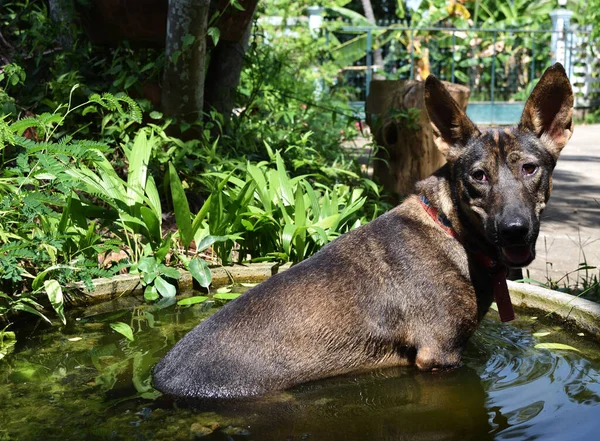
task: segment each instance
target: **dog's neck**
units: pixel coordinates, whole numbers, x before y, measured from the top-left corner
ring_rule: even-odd
[[[498,260],[499,250],[494,245],[490,244],[476,228],[468,223],[468,217],[461,213],[456,196],[452,194],[448,179],[451,168],[447,165],[440,169],[430,177],[417,183],[416,190],[426,213],[439,223],[441,228],[463,245],[468,256],[473,257],[475,261],[489,272],[491,279],[491,286],[502,322],[514,320],[514,312],[511,302],[505,276],[506,269]]]
[[[497,247],[488,241],[482,231],[479,231],[478,227],[469,221],[468,216],[460,211],[460,203],[456,195],[453,194],[449,183],[451,170],[449,165],[446,164],[429,177],[421,181],[416,184],[416,194],[427,198],[432,207],[436,209],[438,213],[442,214],[447,218],[460,241],[464,244],[468,251],[483,253],[495,261],[498,257],[500,252]]]

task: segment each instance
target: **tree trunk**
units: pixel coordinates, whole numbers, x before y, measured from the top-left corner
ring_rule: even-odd
[[[59,27],[61,33],[58,38],[58,42],[63,49],[67,51],[71,50],[73,43],[73,36],[71,32],[75,13],[74,4],[73,0],[49,0],[48,4],[49,8],[49,14],[51,19],[56,26]]]
[[[200,118],[203,108],[206,65],[206,43],[208,15],[210,0],[169,0],[169,4],[165,53],[166,59],[162,91],[162,104],[165,115],[171,117],[179,117],[191,123]]]
[[[361,0],[365,14],[365,16],[374,26],[376,23],[373,8],[370,0]],[[374,64],[380,68],[383,72],[383,61],[381,49],[377,49],[373,51],[373,56]],[[373,78],[376,79],[382,79],[385,78],[381,75],[375,74]]]
[[[415,182],[427,177],[444,164],[446,160],[434,143],[432,127],[425,107],[424,94],[424,82],[412,80],[371,81],[369,95],[366,102],[366,118],[377,144],[386,148],[377,150],[373,166],[375,179],[400,199],[412,193]],[[442,82],[462,110],[466,111],[470,91],[467,87],[447,82]],[[418,109],[417,113],[411,116],[410,109]]]
[[[217,45],[211,52],[211,60],[207,73],[205,83],[205,98],[204,109],[208,111],[213,109],[222,114],[226,119],[230,118],[234,103],[236,89],[239,83],[242,68],[252,29],[252,17],[258,0],[247,0],[240,2],[246,11],[237,11],[224,15],[218,24],[221,33],[221,37]]]

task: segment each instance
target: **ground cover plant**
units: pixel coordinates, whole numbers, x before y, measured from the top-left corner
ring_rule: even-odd
[[[314,48],[293,63],[289,61],[313,43],[309,38],[295,43],[294,55],[289,53],[286,41],[268,47],[265,30],[257,26],[251,39],[236,101],[239,111],[229,117],[208,109],[197,122],[164,117],[159,107],[144,95],[144,86],[161,71],[163,60],[153,49],[134,49],[126,42],[114,48],[94,48],[78,28],[69,29],[69,37],[75,42],[72,51],[60,47],[61,32],[52,24],[43,1],[5,1],[0,17],[3,28],[0,106],[0,317],[14,311],[26,311],[50,321],[65,321],[64,304],[82,288],[91,288],[92,279],[126,272],[139,273],[145,286],[145,298],[162,306],[174,303],[180,267],[189,270],[202,288],[210,285],[208,264],[256,261],[299,262],[336,237],[385,211],[377,186],[362,175],[357,164],[339,145],[361,130],[342,90],[333,88],[327,96],[315,94]],[[127,325],[115,324],[115,330],[128,336]],[[317,69],[333,69],[324,63]]]
[[[563,292],[592,301],[600,302],[600,269],[596,266],[590,265],[586,259],[585,254],[582,249],[583,261],[577,264],[575,268],[566,272],[560,277],[553,277],[547,272],[544,279],[540,280],[532,278],[527,270],[526,277],[519,281],[530,283],[550,289]]]
[[[339,78],[344,59],[325,33],[310,34],[302,21],[288,26],[261,20],[265,16],[301,17],[312,2],[260,2],[234,98],[234,111],[226,115],[208,107],[197,120],[164,116],[157,93],[166,60],[162,48],[140,47],[125,41],[113,46],[94,46],[79,25],[59,26],[51,20],[47,2],[39,0],[5,0],[0,11],[0,316],[17,309],[64,322],[64,304],[84,286],[90,289],[92,279],[127,272],[139,273],[145,286],[145,299],[164,305],[174,302],[180,268],[191,271],[200,287],[210,286],[208,264],[258,261],[299,262],[341,234],[375,218],[389,207],[379,187],[364,176],[356,161],[340,145],[362,131],[360,118],[348,102],[354,91]],[[434,24],[445,17],[445,5],[425,1],[413,19],[433,20]],[[494,13],[483,1],[478,13],[485,26],[504,20],[509,25],[508,11]],[[449,18],[467,26],[465,11],[459,5]],[[217,46],[219,38],[214,23],[205,40]],[[351,6],[344,0],[326,3],[332,11]],[[427,10],[439,10],[440,14],[426,15]]]

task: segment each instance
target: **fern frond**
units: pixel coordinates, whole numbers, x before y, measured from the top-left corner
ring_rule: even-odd
[[[110,111],[115,112],[122,116],[128,117],[138,123],[141,123],[142,119],[142,113],[138,104],[131,98],[127,95],[121,92],[116,95],[113,95],[109,93],[105,93],[101,96],[97,94],[92,94],[89,98],[89,102],[97,104]],[[128,109],[127,113],[123,108],[121,102],[127,104]]]
[[[61,145],[65,145],[70,143],[72,140],[73,139],[72,136],[67,134],[67,135],[62,136],[58,141],[57,143]]]
[[[15,145],[15,138],[13,133],[9,125],[5,122],[3,118],[0,118],[0,150],[2,150],[5,145]]]
[[[53,113],[45,112],[35,118],[42,124],[41,128],[46,129],[52,127],[52,125],[61,123],[64,117],[57,113]]]
[[[49,173],[55,176],[59,176],[64,174],[64,163],[55,158],[54,156],[42,154],[43,155],[39,155],[39,172]],[[37,168],[35,172],[38,172]]]
[[[142,113],[140,107],[131,97],[121,92],[114,96],[119,100],[126,103],[128,105],[129,111],[127,114],[128,117],[138,123],[142,123]]]
[[[21,243],[9,242],[8,244],[0,246],[0,255],[5,254],[11,254],[16,252],[20,250],[26,249],[29,245],[25,243]]]
[[[51,194],[48,194],[40,192],[32,192],[24,197],[24,202],[30,205],[35,206],[48,205],[64,207],[66,203],[63,197]]]
[[[104,108],[112,111],[116,111],[121,114],[123,114],[123,110],[121,105],[119,101],[115,96],[110,93],[105,93],[101,96],[96,94],[91,95],[89,99],[90,101],[98,104]]]
[[[54,144],[50,142],[37,142],[33,140],[30,140],[26,138],[19,138],[19,143],[21,146],[26,148],[26,152],[29,156],[33,156],[45,151],[52,147]]]
[[[77,158],[92,158],[100,154],[110,152],[111,148],[105,143],[96,141],[88,140],[76,140],[71,143],[70,147],[74,149],[73,156]]]
[[[15,135],[15,144],[24,148],[29,152],[29,150],[34,148],[39,144],[35,140],[29,139],[19,135]]]
[[[14,122],[10,126],[10,130],[18,136],[22,136],[27,129],[32,128],[43,130],[44,126],[42,122],[36,117],[26,117]]]

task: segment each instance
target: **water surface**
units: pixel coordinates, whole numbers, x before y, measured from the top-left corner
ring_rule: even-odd
[[[66,327],[52,328],[41,325],[20,330],[19,340],[10,354],[0,361],[0,440],[185,440],[194,439],[221,440],[525,440],[596,440],[600,429],[600,344],[574,331],[563,330],[543,320],[522,313],[514,324],[501,324],[492,312],[472,339],[464,356],[465,367],[448,372],[421,373],[411,368],[387,369],[359,375],[350,375],[310,383],[271,397],[245,402],[233,402],[201,411],[165,399],[150,386],[150,369],[189,329],[215,311],[219,304],[203,304],[185,308],[173,307],[160,311],[147,306],[134,306],[124,299],[126,308],[115,311],[112,305],[100,305],[74,315]],[[108,324],[117,321],[129,322],[135,330],[135,341],[131,342],[112,330]],[[581,351],[535,349],[539,342],[567,344]],[[548,331],[546,336],[533,335]]]

